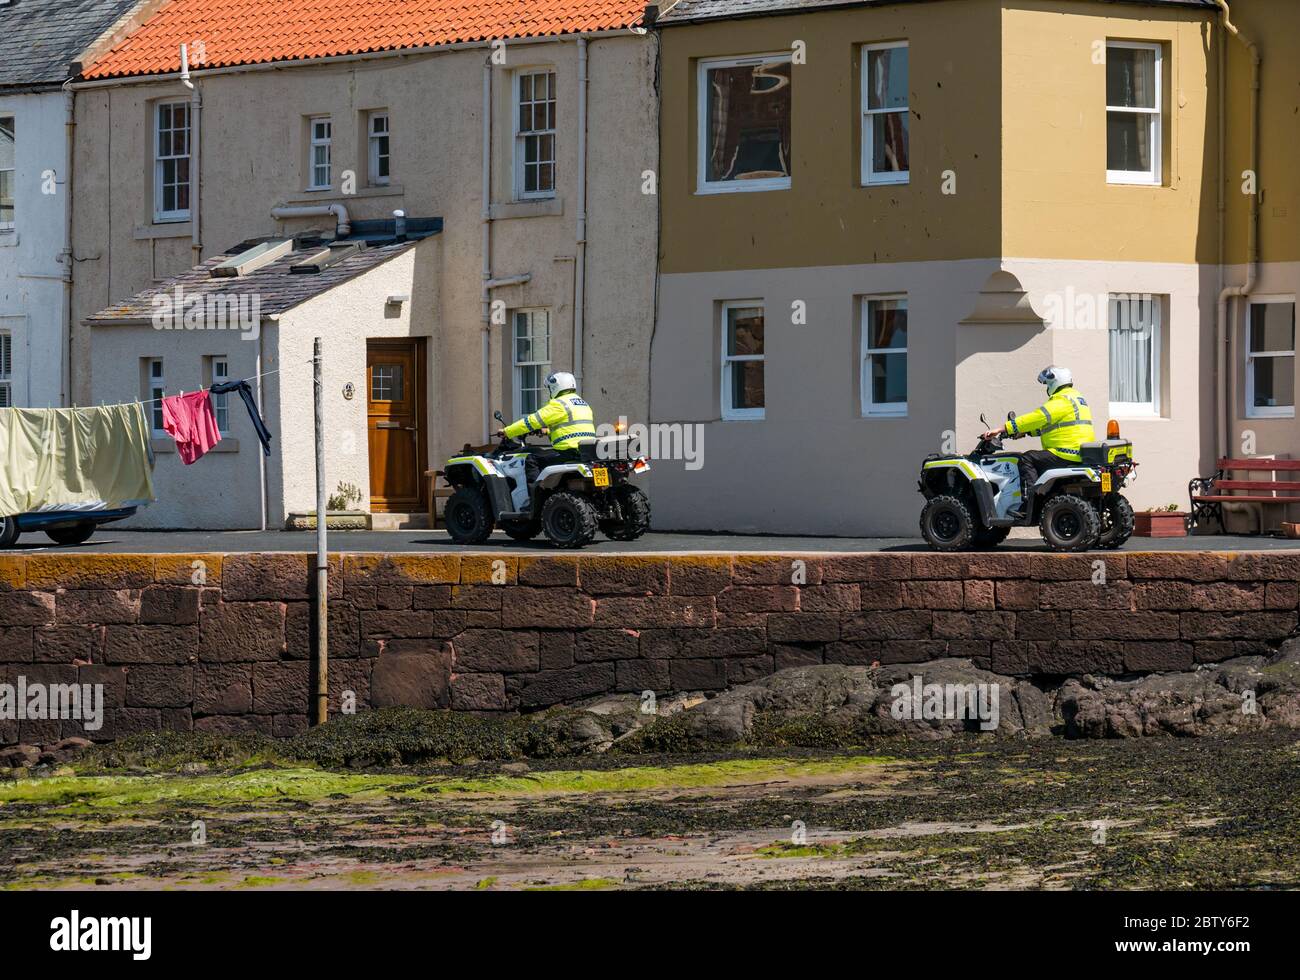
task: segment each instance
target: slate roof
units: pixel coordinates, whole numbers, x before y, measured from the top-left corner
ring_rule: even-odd
[[[248,240],[218,255],[211,256],[201,264],[86,317],[84,323],[98,326],[149,321],[157,311],[153,297],[160,295],[172,298],[178,286],[185,301],[222,297],[257,296],[262,316],[281,314],[396,257],[442,229],[442,219],[408,219],[408,240],[396,242],[391,238],[393,221],[354,222],[354,226],[363,226],[359,235],[341,239],[301,238],[295,240],[295,250],[271,263],[246,275],[235,277],[214,277],[209,273],[213,267],[256,244],[275,239],[266,237]],[[290,273],[289,267],[332,241],[344,242],[351,240],[374,242],[360,252],[316,273]],[[387,225],[388,234],[377,238],[370,226]]]
[[[129,37],[98,60],[84,73],[88,79],[178,72],[180,42],[190,44],[191,67],[211,68],[373,52],[510,37],[533,37],[620,29],[640,24],[646,0],[171,0]]]
[[[68,65],[77,59],[112,26],[135,7],[140,0],[13,0],[0,8],[0,88],[24,86],[57,85],[69,78]]]
[[[827,9],[860,6],[877,6],[902,3],[921,2],[926,0],[679,0],[674,6],[659,16],[657,23],[669,26],[680,23],[781,14],[792,14]],[[1164,6],[1168,5],[1215,10],[1216,6],[1213,0],[1101,0],[1104,2],[1131,5]]]

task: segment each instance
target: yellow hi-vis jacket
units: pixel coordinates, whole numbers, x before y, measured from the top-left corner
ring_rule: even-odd
[[[1070,386],[1059,390],[1040,408],[1007,421],[1005,429],[1008,434],[1037,436],[1041,439],[1042,447],[1067,461],[1081,462],[1080,446],[1095,439],[1091,410],[1084,398]]]
[[[549,437],[552,447],[558,450],[576,449],[580,442],[595,440],[596,436],[593,412],[589,405],[573,391],[562,393],[549,401],[533,413],[513,422],[503,430],[507,437],[516,438],[545,429],[549,429]]]

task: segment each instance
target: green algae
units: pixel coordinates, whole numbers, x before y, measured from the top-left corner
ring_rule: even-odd
[[[860,769],[872,769],[892,760],[879,756],[851,756],[841,758],[805,760],[770,758],[746,758],[696,764],[543,771],[469,778],[341,772],[315,769],[269,767],[226,774],[180,775],[94,775],[53,777],[0,786],[0,819],[11,804],[43,805],[64,815],[100,811],[132,811],[155,807],[311,803],[338,797],[361,802],[417,793],[503,796],[629,792],[659,789],[685,789],[848,773]]]
[[[609,878],[588,878],[572,882],[535,886],[529,886],[521,889],[525,891],[550,892],[555,891],[601,891],[620,887],[621,883]]]

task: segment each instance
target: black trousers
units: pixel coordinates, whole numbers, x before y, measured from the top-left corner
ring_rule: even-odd
[[[526,478],[530,486],[534,483],[541,471],[547,467],[558,463],[576,461],[580,460],[580,453],[577,449],[557,450],[552,448],[530,447],[528,457],[525,463],[526,471]]]

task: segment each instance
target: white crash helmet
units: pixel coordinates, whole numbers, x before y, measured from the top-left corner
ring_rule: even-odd
[[[553,398],[564,392],[576,390],[576,379],[572,374],[565,372],[555,372],[546,377],[545,382],[549,395]]]
[[[1045,368],[1040,372],[1037,378],[1038,383],[1043,384],[1047,386],[1049,396],[1054,394],[1062,387],[1072,385],[1073,379],[1070,369],[1053,365]]]

